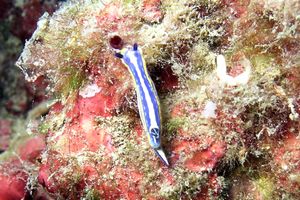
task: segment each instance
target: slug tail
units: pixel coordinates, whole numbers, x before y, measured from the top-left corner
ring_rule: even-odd
[[[166,166],[170,166],[166,156],[163,150],[161,149],[163,148],[157,148],[159,149],[154,149],[154,150],[156,154]]]

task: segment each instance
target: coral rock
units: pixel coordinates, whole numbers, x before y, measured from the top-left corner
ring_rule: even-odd
[[[12,123],[10,120],[0,119],[0,150],[3,151],[7,149],[8,148],[11,135],[12,131],[11,129]]]
[[[274,173],[279,173],[279,180],[278,184],[283,188],[288,191],[292,193],[294,193],[294,192],[299,195],[300,185],[300,167],[299,163],[300,157],[300,140],[296,135],[292,133],[288,133],[284,139],[282,147],[275,150],[274,155],[274,160],[278,167],[278,172]],[[285,174],[288,173],[288,175]]]
[[[159,22],[159,21],[162,17],[162,13],[160,9],[161,0],[143,0],[142,3],[142,17],[146,20],[150,22]]]
[[[20,161],[19,163],[17,160],[6,163],[2,163],[0,166],[0,183],[1,187],[0,190],[0,194],[1,200],[14,200],[21,199],[25,197],[25,193],[26,181],[28,177],[28,176],[21,166]]]
[[[42,152],[45,150],[46,146],[45,141],[45,137],[42,135],[38,135],[40,136],[37,136],[30,138],[21,145],[20,144],[19,151],[19,155],[22,160],[30,161],[31,162],[35,162],[37,158],[40,158]]]

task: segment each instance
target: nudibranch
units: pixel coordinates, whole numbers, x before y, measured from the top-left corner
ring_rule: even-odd
[[[169,163],[163,150],[161,144],[161,119],[159,99],[157,93],[155,86],[148,73],[145,62],[143,58],[141,49],[139,48],[137,44],[134,44],[132,48],[124,48],[119,52],[116,53],[115,56],[121,59],[123,63],[128,69],[134,80],[138,103],[138,108],[140,117],[142,122],[143,128],[148,137],[149,142],[151,146],[159,157],[165,164],[165,165],[169,166]]]

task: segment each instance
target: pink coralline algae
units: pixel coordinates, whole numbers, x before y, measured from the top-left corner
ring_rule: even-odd
[[[37,175],[37,169],[35,165],[37,164],[37,160],[41,160],[41,154],[45,149],[45,145],[44,136],[34,136],[30,138],[22,138],[22,142],[19,141],[17,147],[14,151],[15,153],[5,160],[6,161],[1,162],[0,169],[0,185],[1,183],[0,195],[1,199],[21,199],[25,197],[27,193],[26,189],[32,186],[33,182],[31,184],[31,178]]]
[[[38,102],[36,107],[26,109],[30,111],[22,124],[0,119],[0,137],[5,138],[1,148],[6,151],[0,155],[0,194],[2,200],[26,198],[43,199],[189,199],[201,200],[218,199],[299,199],[299,113],[299,49],[299,3],[295,1],[222,0],[218,1],[131,0],[89,1],[64,1],[53,14],[46,13],[39,19],[36,30],[27,42],[16,64],[22,71],[29,84],[35,84],[38,90],[27,90]],[[157,89],[161,107],[162,129],[162,145],[170,163],[169,167],[165,166],[151,150],[138,113],[134,84],[126,67],[114,56],[115,52],[131,45],[136,42],[142,50],[149,73]]]
[[[276,149],[274,155],[274,161],[276,165],[277,167],[278,165],[278,171],[275,172],[278,173],[279,178],[278,187],[280,187],[284,190],[288,191],[291,193],[293,193],[300,190],[299,178],[300,170],[299,159],[300,161],[300,139],[295,134],[291,133],[287,133],[287,134],[283,140],[282,144],[280,145],[281,147]]]
[[[148,0],[143,0],[142,3],[142,17],[146,20],[150,22],[159,22],[159,20],[163,17],[162,12],[160,8],[161,0],[154,0],[146,1]]]
[[[13,163],[5,164],[7,163],[2,163],[1,167],[0,182],[2,186],[0,190],[0,194],[2,199],[21,199],[25,196],[25,192],[24,188],[26,187],[26,183],[27,175],[25,172],[22,172],[22,169],[17,169],[16,164],[17,163]]]

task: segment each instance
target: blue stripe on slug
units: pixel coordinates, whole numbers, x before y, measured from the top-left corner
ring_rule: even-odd
[[[145,69],[143,63],[141,54],[138,50],[134,51],[134,50],[129,49],[124,53],[123,58],[124,64],[128,67],[133,76],[135,80],[137,93],[140,105],[139,110],[142,120],[144,128],[149,135],[150,145],[154,148],[158,148],[160,145],[160,139],[159,135],[155,134],[154,130],[160,130],[160,116],[158,103],[158,99],[155,91],[153,90],[152,81],[149,77],[148,73]]]
[[[137,95],[139,112],[143,127],[148,137],[151,147],[155,149],[155,151],[163,161],[164,163],[168,165],[168,162],[161,148],[161,137],[160,139],[161,125],[160,111],[159,100],[156,90],[147,70],[144,59],[143,59],[141,50],[139,49],[137,44],[134,44],[132,49],[129,48],[121,50],[121,52],[116,54],[116,57],[121,58],[123,62],[127,67],[131,74],[133,78],[135,83],[135,87]]]

